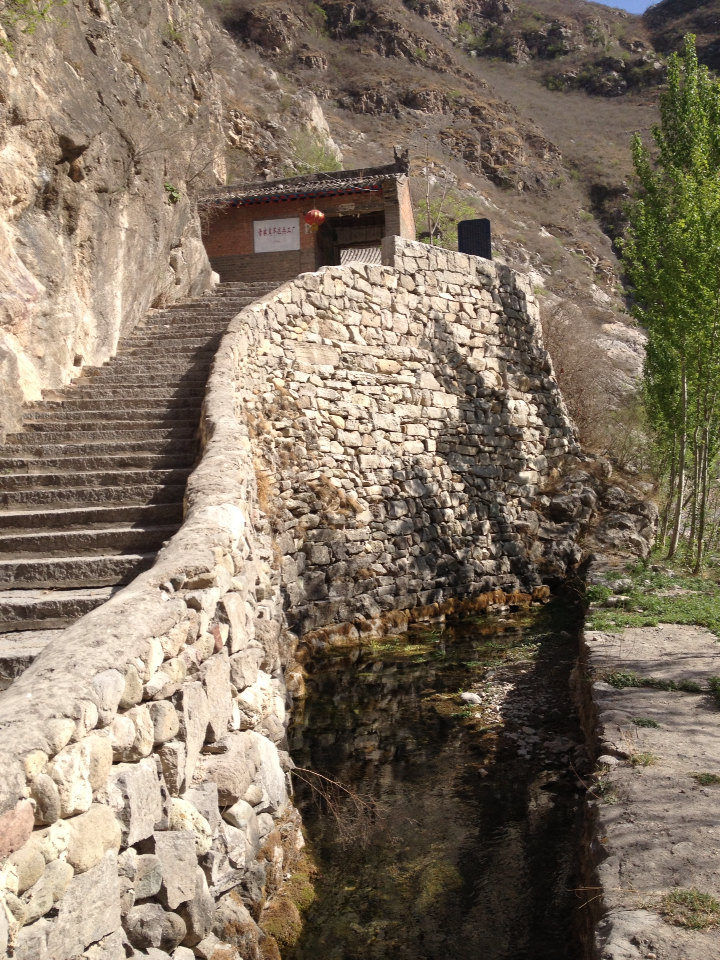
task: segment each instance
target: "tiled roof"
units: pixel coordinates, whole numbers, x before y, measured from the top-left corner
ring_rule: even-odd
[[[202,204],[223,204],[242,205],[255,203],[356,193],[376,192],[381,189],[383,181],[391,180],[407,174],[407,163],[402,158],[390,165],[356,170],[314,174],[263,182],[241,182],[201,193],[197,199]]]

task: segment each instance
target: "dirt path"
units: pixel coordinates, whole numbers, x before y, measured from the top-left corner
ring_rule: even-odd
[[[627,629],[617,634],[586,632],[583,647],[585,686],[586,729],[594,725],[600,753],[592,804],[597,817],[592,853],[597,869],[602,916],[595,928],[596,955],[603,960],[713,960],[720,957],[720,925],[698,930],[675,925],[662,917],[665,896],[693,889],[720,899],[720,704],[708,690],[708,678],[720,675],[720,641],[706,630],[696,627],[664,625],[655,627]],[[662,682],[652,688],[633,686],[619,688],[604,681],[613,674],[625,675],[625,682],[639,682],[630,675]],[[704,692],[660,688],[692,681]]]

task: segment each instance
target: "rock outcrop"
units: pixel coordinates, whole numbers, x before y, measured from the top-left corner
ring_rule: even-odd
[[[202,181],[215,183],[224,173],[221,109],[212,68],[213,44],[199,4],[183,0],[121,4],[92,0],[88,4],[54,5],[50,19],[39,23],[31,39],[16,29],[0,48],[0,373],[4,386],[0,408],[0,436],[15,424],[21,401],[40,397],[40,389],[66,382],[86,365],[101,364],[150,306],[206,289],[210,273],[188,189]]]

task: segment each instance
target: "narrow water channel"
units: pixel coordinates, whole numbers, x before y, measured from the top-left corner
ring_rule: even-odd
[[[568,688],[576,653],[573,610],[556,602],[536,614],[476,619],[437,629],[417,629],[405,636],[314,657],[305,702],[298,704],[291,736],[291,754],[300,770],[294,781],[317,871],[315,901],[306,912],[299,941],[283,950],[283,960],[576,960],[581,954],[574,929],[582,900],[577,891],[576,865],[584,751]]]

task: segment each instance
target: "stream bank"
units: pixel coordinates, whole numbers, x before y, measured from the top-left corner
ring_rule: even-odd
[[[586,883],[596,891],[589,899],[588,913],[592,921],[593,957],[610,960],[704,960],[720,955],[720,825],[717,814],[720,791],[720,757],[717,744],[718,701],[710,680],[720,672],[719,640],[708,630],[691,625],[665,624],[622,629],[617,632],[586,631],[581,645],[583,724],[592,733],[598,758],[588,802]]]
[[[581,641],[577,689],[579,710],[595,766],[588,783],[584,877],[587,889],[588,953],[594,960],[703,960],[720,955],[720,829],[716,817],[720,794],[720,756],[717,746],[720,679],[720,596],[712,568],[703,576],[692,576],[683,567],[657,563],[611,563],[599,555],[587,571],[589,608]]]
[[[488,960],[578,960],[581,936],[578,913],[583,901],[577,861],[585,789],[581,777],[589,770],[583,736],[571,703],[570,678],[577,656],[578,608],[557,600],[538,612],[469,619],[442,627],[414,626],[407,636],[325,651],[308,663],[307,698],[298,703],[290,736],[297,795],[317,869],[315,902],[307,909],[299,939],[283,945],[283,960],[304,960],[321,955],[328,960],[373,960],[392,956],[401,960],[469,960],[481,955]],[[352,798],[332,785],[337,782],[350,789]]]

